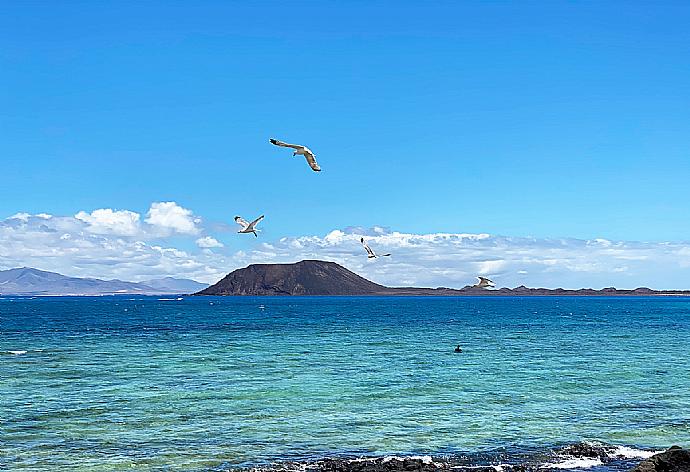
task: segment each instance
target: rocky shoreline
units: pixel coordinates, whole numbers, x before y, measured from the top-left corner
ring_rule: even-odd
[[[461,455],[431,456],[398,456],[347,458],[329,458],[304,462],[282,462],[263,467],[242,469],[247,472],[400,472],[437,472],[446,471],[469,472],[521,472],[553,470],[604,470],[642,472],[690,472],[690,451],[674,446],[663,452],[648,451],[608,445],[587,443],[580,443],[557,448],[553,451],[526,453],[509,458],[510,454],[494,456],[478,457]]]

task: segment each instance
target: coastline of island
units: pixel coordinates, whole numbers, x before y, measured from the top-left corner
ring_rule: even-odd
[[[547,288],[530,288],[523,285],[513,288],[488,289],[469,285],[462,288],[389,287],[370,281],[334,262],[314,260],[305,260],[289,264],[252,264],[245,268],[235,270],[216,283],[193,295],[232,296],[486,296],[491,297],[522,296],[677,296],[690,297],[690,290],[655,290],[644,287],[632,289],[620,289],[609,287],[601,289],[583,288],[579,289]]]

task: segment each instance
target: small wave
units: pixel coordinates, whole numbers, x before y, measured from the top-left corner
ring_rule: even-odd
[[[451,466],[451,469],[461,469],[465,470],[470,469],[484,469],[491,468],[498,472],[504,472],[506,468],[512,469],[515,466],[511,464],[506,464],[500,463],[502,464],[479,465],[473,466]]]
[[[549,463],[540,466],[540,469],[585,469],[595,467],[603,464],[602,460],[598,458],[569,458],[571,459],[566,459],[559,462]]]
[[[631,459],[646,459],[651,457],[656,454],[664,452],[663,450],[643,450],[625,446],[617,446],[611,454],[615,456]]]
[[[424,464],[434,464],[433,458],[429,455],[425,455],[421,456],[385,456],[382,461],[382,463],[386,463],[392,461],[397,461],[412,460],[416,460],[420,461]]]
[[[23,355],[27,353],[27,351],[25,350],[9,350],[7,351],[9,354],[18,355]]]
[[[562,448],[556,452],[554,460],[544,464],[539,467],[541,469],[587,469],[603,465],[613,460],[632,459],[646,459],[661,451],[642,450],[627,446],[614,445],[606,444],[594,441],[586,441],[584,442],[570,445]]]

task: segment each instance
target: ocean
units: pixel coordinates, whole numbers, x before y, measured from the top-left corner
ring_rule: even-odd
[[[459,469],[492,466],[498,471],[519,464],[534,468],[582,468],[594,471],[625,470],[645,456],[672,445],[690,446],[690,299],[670,297],[587,298],[583,297],[190,297],[122,297],[0,298],[0,470],[139,470],[194,471],[256,468],[274,470],[315,468],[325,459],[384,458],[394,456],[431,456],[423,459]],[[578,454],[582,446],[592,446],[602,453]],[[460,343],[463,353],[453,352]]]

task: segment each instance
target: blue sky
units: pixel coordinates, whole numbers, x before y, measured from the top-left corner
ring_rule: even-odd
[[[139,213],[142,223],[153,202],[175,202],[204,220],[204,228],[191,239],[166,233],[164,243],[191,252],[197,237],[208,235],[223,242],[225,255],[255,250],[261,242],[239,237],[222,225],[238,214],[249,217],[266,213],[262,241],[328,234],[335,229],[380,227],[406,234],[455,233],[589,240],[680,242],[690,239],[690,29],[690,4],[681,2],[77,2],[4,2],[0,19],[0,219],[19,213],[71,216],[104,208]],[[269,137],[307,144],[314,150],[324,172],[312,173],[303,161],[267,143]]]

